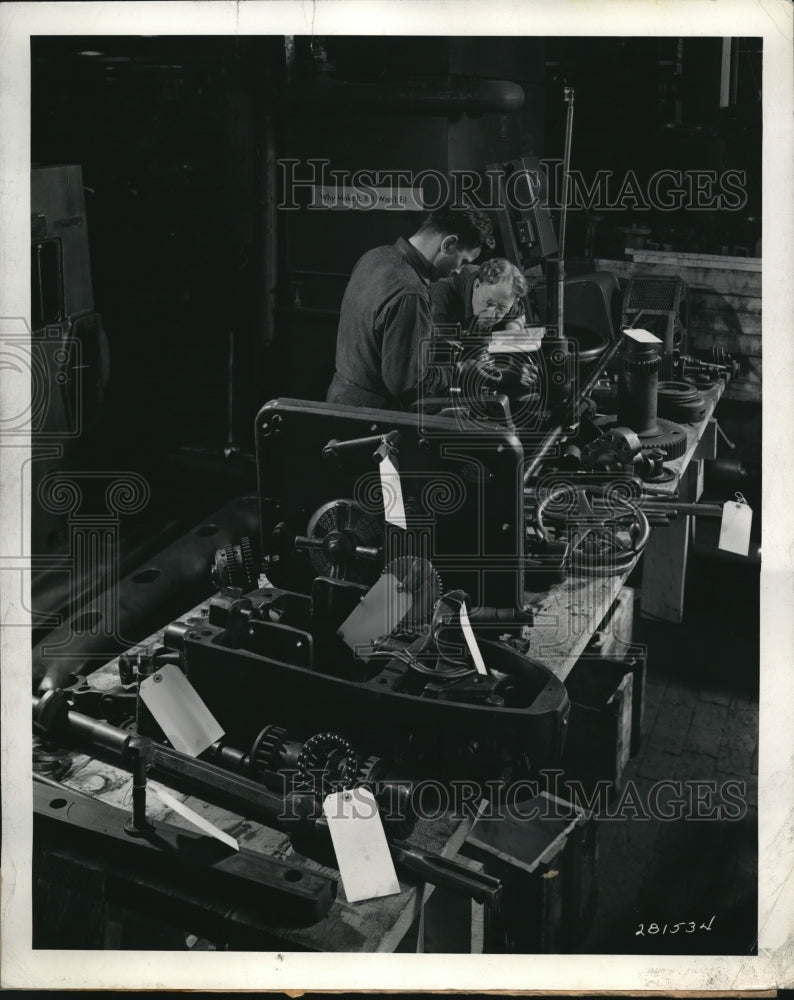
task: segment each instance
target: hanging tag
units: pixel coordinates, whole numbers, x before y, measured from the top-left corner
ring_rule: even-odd
[[[140,685],[140,697],[175,749],[192,757],[196,757],[222,736],[224,731],[185,676],[176,664],[166,664],[163,668],[143,680]]]
[[[741,555],[747,555],[749,551],[750,538],[752,521],[752,510],[741,493],[735,493],[736,499],[726,502],[723,506],[720,535],[718,548]]]
[[[404,530],[408,529],[407,525],[399,472],[395,467],[390,457],[386,455],[379,464],[381,486],[383,498],[385,519],[390,523]]]
[[[658,344],[662,343],[662,340],[651,332],[641,328],[630,328],[624,330],[623,333],[638,343],[653,343]]]
[[[384,573],[365,595],[340,627],[337,633],[356,654],[367,659],[375,640],[392,632],[408,613],[413,603],[412,593],[403,588],[398,578],[389,573]]]
[[[185,805],[156,783],[149,780],[146,787],[169,808],[180,815],[194,826],[203,832],[217,839],[235,850],[239,851],[239,842],[230,835],[226,833]]]
[[[486,667],[468,616],[465,602],[460,605],[460,622],[464,636],[478,673],[487,676],[488,672]]]
[[[360,787],[330,794],[325,799],[323,805],[345,894],[349,903],[395,894],[401,891],[375,799],[370,789]]]

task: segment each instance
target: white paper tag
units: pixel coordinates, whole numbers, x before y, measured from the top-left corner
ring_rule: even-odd
[[[375,799],[370,789],[361,787],[330,794],[323,801],[323,810],[326,817],[346,898],[349,903],[396,894],[401,891]]]
[[[140,685],[140,695],[144,703],[175,749],[192,757],[196,757],[222,736],[224,731],[183,673],[176,664],[166,664],[160,670],[144,679]]]
[[[647,330],[640,328],[635,329],[631,328],[623,331],[625,335],[640,343],[662,343],[662,340]]]
[[[379,465],[381,486],[383,498],[385,519],[390,523],[404,530],[407,529],[406,517],[399,473],[388,455],[381,460]]]
[[[749,551],[750,538],[752,521],[752,508],[743,500],[730,500],[723,505],[723,509],[718,547],[727,551],[746,556]]]
[[[388,573],[384,573],[364,596],[338,630],[338,634],[354,652],[366,659],[374,640],[391,633],[407,614],[413,603],[413,597],[407,589],[399,589],[400,585],[398,578]]]
[[[464,637],[475,664],[478,673],[487,676],[488,672],[486,667],[469,619],[465,603],[462,603],[460,607],[460,621]]]
[[[203,832],[208,834],[234,849],[239,851],[239,844],[237,840],[214,825],[178,800],[162,787],[149,779],[147,783],[147,791],[150,791],[169,808],[180,815],[189,822]]]

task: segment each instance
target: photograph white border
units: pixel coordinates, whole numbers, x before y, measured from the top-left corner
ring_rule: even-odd
[[[325,990],[594,991],[643,990],[761,990],[794,985],[794,531],[790,497],[794,496],[794,270],[793,8],[789,0],[534,0],[475,0],[361,0],[134,3],[0,3],[0,318],[29,315],[30,279],[30,35],[201,34],[610,35],[763,37],[764,118],[763,217],[763,526],[759,786],[759,947],[757,956],[598,956],[576,955],[479,956],[409,955],[258,953],[150,953],[33,951],[31,947],[31,839],[32,817],[30,691],[29,575],[18,573],[23,583],[0,593],[2,685],[2,943],[0,985],[5,988]],[[30,520],[25,516],[22,471],[30,449],[13,441],[0,441],[0,568],[19,565],[30,550]],[[17,379],[0,385],[0,417],[24,411],[25,387]]]

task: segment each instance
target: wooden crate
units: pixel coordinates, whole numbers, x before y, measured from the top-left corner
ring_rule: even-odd
[[[623,776],[631,751],[633,704],[633,674],[622,661],[581,658],[565,681],[571,705],[563,764],[566,779],[578,780],[587,788],[593,787],[600,781],[610,781],[613,793],[619,793],[623,786]]]
[[[633,626],[636,592],[632,587],[622,587],[615,601],[595,632],[582,657],[593,665],[593,670],[601,660],[610,663],[618,660],[624,662],[632,677],[630,756],[634,756],[641,747],[644,712],[646,664],[644,649],[633,643]]]
[[[506,933],[506,950],[511,953],[560,953],[574,949],[589,926],[597,903],[597,822],[576,805],[542,791],[538,796],[522,800],[516,810],[503,809],[497,817],[478,819],[460,852],[482,863],[487,873],[501,879],[504,887],[503,910]]]

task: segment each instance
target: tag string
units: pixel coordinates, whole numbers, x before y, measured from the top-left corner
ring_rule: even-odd
[[[747,504],[747,501],[741,492],[736,492],[735,495],[736,500],[741,504]]]

